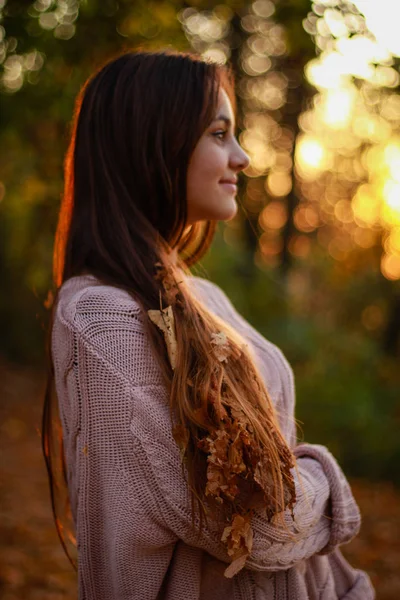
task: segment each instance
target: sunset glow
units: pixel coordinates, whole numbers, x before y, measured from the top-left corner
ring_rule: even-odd
[[[245,108],[244,126],[239,141],[250,157],[250,164],[244,173],[252,180],[264,177],[263,188],[267,195],[269,208],[261,212],[260,223],[268,234],[279,229],[283,213],[277,209],[279,200],[284,206],[287,197],[298,184],[300,206],[293,217],[297,229],[306,234],[318,229],[324,223],[331,223],[331,239],[323,243],[332,257],[342,261],[353,250],[374,246],[386,234],[391,241],[385,245],[382,273],[392,279],[397,276],[397,262],[393,259],[399,252],[397,237],[390,234],[400,225],[400,99],[395,89],[400,83],[400,77],[393,58],[400,55],[400,43],[397,30],[400,7],[391,0],[365,0],[345,1],[339,6],[332,0],[311,0],[311,9],[303,23],[304,30],[312,37],[317,49],[316,55],[304,67],[305,78],[315,88],[298,120],[300,131],[295,140],[288,128],[281,127],[280,112],[286,106],[290,85],[290,77],[274,63],[288,51],[284,28],[275,22],[275,4],[269,0],[253,2],[251,11],[241,18],[241,27],[250,35],[241,53],[241,65],[244,75],[238,83],[238,92]],[[223,63],[230,58],[228,38],[230,9],[199,12],[193,8],[185,8],[180,15],[192,45],[205,57]],[[247,204],[257,210],[262,204],[260,196],[249,192]],[[277,244],[263,238],[263,254],[275,254]],[[298,247],[293,247],[293,254],[298,257]]]
[[[379,0],[379,3],[375,0],[352,0],[357,7],[365,16],[367,25],[369,29],[377,39],[380,45],[394,55],[400,56],[400,42],[399,31],[400,9],[400,4],[392,0]]]
[[[320,140],[305,136],[298,141],[297,148],[297,159],[298,165],[304,174],[314,174],[324,168],[324,160],[326,153],[323,145]]]
[[[350,203],[333,196],[335,218],[343,222],[342,202],[351,207],[351,211],[346,212],[344,222],[362,227],[381,228],[388,233],[381,265],[383,275],[390,279],[400,278],[400,142],[397,131],[400,127],[400,104],[396,95],[391,96],[387,90],[399,84],[399,74],[393,67],[393,57],[400,54],[400,39],[398,35],[398,20],[400,5],[396,8],[391,0],[384,0],[378,3],[372,0],[356,0],[354,3],[362,14],[354,18],[333,7],[331,2],[326,0],[328,7],[316,23],[317,40],[322,50],[317,58],[310,61],[305,69],[306,78],[319,90],[313,101],[313,107],[301,116],[300,123],[304,134],[300,136],[297,144],[296,157],[299,174],[306,181],[336,172],[337,177],[360,183]],[[364,228],[353,236],[353,244],[367,248],[370,242]],[[331,36],[329,45],[323,42]],[[327,204],[328,220],[331,209]]]

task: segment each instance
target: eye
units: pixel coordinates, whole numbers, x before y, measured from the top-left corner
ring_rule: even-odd
[[[226,137],[227,131],[228,130],[219,130],[217,131],[212,133],[213,136],[221,140],[222,140]]]

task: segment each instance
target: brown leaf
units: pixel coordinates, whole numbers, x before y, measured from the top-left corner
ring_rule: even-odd
[[[242,443],[239,435],[230,446],[228,453],[228,458],[231,470],[233,472],[238,474],[246,471],[246,466],[243,461],[243,456]]]
[[[209,441],[208,452],[209,450],[208,462],[215,464],[222,468],[225,467],[227,471],[229,471],[228,450],[229,452],[230,438],[228,432],[224,429],[220,429],[213,432],[212,437],[207,438]]]
[[[231,403],[230,408],[231,417],[241,423],[245,418],[245,415],[242,409],[237,404]]]
[[[207,481],[205,493],[206,496],[213,496],[216,501],[221,504],[223,502],[223,498],[221,496],[221,492],[224,493],[227,489],[227,485],[225,477],[222,469],[214,464],[212,463],[208,465],[207,472]]]
[[[221,331],[221,332],[211,334],[211,343],[215,357],[221,362],[226,361],[228,357],[229,357],[231,353],[231,349],[228,338],[225,333]]]
[[[235,514],[232,519],[231,525],[226,527],[223,532],[221,539],[227,546],[228,555],[232,557],[232,562],[229,567],[225,570],[224,575],[227,577],[232,577],[240,571],[244,566],[247,558],[251,552],[253,543],[253,531],[251,525],[251,513],[245,515]]]
[[[169,358],[172,369],[175,369],[177,356],[177,344],[175,330],[174,314],[171,306],[169,306],[161,310],[147,310],[148,314],[151,321],[163,332],[167,348]]]
[[[253,541],[253,533],[251,525],[251,514],[244,515],[236,514],[233,516],[231,525],[226,527],[223,532],[221,540],[227,544],[228,553],[230,556],[234,556],[244,550],[251,552]]]
[[[182,450],[183,454],[186,450],[189,440],[189,433],[188,429],[181,424],[179,424],[174,426],[172,432],[174,439],[179,447]]]
[[[213,395],[211,395],[210,399],[210,403],[212,406],[215,413],[215,415],[218,421],[223,421],[227,419],[228,415],[227,411],[226,410],[221,401],[220,397]]]
[[[225,577],[230,578],[234,577],[238,572],[240,572],[245,565],[247,559],[249,555],[249,553],[245,553],[240,556],[231,562],[229,566],[225,569],[224,574]]]
[[[231,441],[228,432],[224,429],[220,429],[212,432],[209,436],[198,441],[198,447],[207,454],[207,482],[205,492],[206,496],[212,496],[218,503],[222,504],[225,499],[233,501],[238,493],[238,489],[235,470],[232,469],[228,456]]]
[[[160,262],[155,263],[157,271],[155,278],[156,280],[160,280],[162,284],[165,291],[165,296],[169,304],[175,304],[177,297],[180,293],[179,287],[174,275],[171,267],[167,267]]]

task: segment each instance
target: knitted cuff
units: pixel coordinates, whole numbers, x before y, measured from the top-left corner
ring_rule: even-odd
[[[294,455],[298,458],[307,456],[318,461],[322,467],[329,484],[330,490],[331,519],[332,519],[330,538],[328,544],[318,553],[326,554],[334,550],[338,545],[346,543],[355,537],[359,531],[361,523],[361,518],[359,509],[354,498],[349,484],[346,479],[344,474],[334,457],[327,448],[321,445],[303,443],[294,448]]]

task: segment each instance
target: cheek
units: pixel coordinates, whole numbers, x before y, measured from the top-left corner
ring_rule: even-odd
[[[206,219],[227,220],[233,217],[237,210],[237,206],[234,197],[225,193],[218,181],[226,175],[229,155],[225,147],[216,143],[214,139],[204,138],[197,146],[190,160],[187,175],[187,197],[188,221],[193,222]]]
[[[216,143],[207,139],[204,143],[200,143],[196,149],[189,167],[188,174],[188,178],[196,181],[197,185],[201,184],[202,186],[212,184],[218,181],[224,174],[226,166],[226,158],[222,149],[218,147]]]

